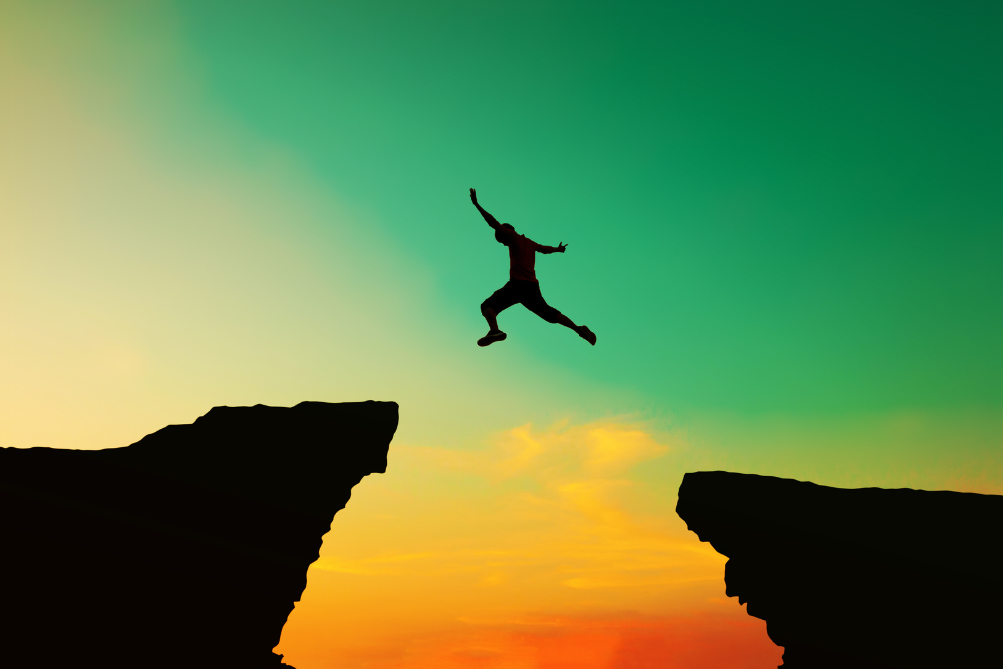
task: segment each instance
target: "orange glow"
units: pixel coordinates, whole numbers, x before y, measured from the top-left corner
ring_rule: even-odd
[[[379,669],[647,669],[706,669],[718,667],[759,669],[780,665],[783,650],[770,642],[765,633],[765,622],[746,616],[743,608],[734,604],[719,612],[657,617],[626,616],[622,617],[535,617],[505,620],[458,620],[451,627],[408,636],[397,634],[383,637],[380,643],[367,648],[319,648],[305,661],[296,661],[297,666],[331,666]]]

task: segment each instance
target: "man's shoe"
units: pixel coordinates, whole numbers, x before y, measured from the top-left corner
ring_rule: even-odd
[[[579,330],[579,335],[584,339],[594,346],[597,340],[596,336],[588,327],[583,325]]]
[[[485,347],[497,341],[501,341],[507,338],[507,334],[499,330],[491,330],[488,334],[478,340],[477,344],[482,347]]]

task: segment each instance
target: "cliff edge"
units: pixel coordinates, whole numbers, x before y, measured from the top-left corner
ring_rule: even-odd
[[[89,666],[108,668],[281,667],[281,657],[272,653],[287,618],[306,585],[307,567],[318,558],[323,535],[329,530],[334,514],[346,505],[353,486],[370,473],[385,472],[389,445],[398,424],[398,405],[392,402],[330,403],[305,402],[292,407],[216,407],[190,425],[170,425],[127,447],[94,451],[0,448],[0,579],[0,655],[4,666],[57,668]]]
[[[701,539],[729,558],[724,572],[728,596],[737,596],[750,615],[766,620],[769,637],[784,649],[784,669],[842,669],[846,667],[923,668],[999,666],[1003,591],[1003,496],[905,489],[838,489],[795,480],[722,472],[686,473],[680,487],[677,513]]]

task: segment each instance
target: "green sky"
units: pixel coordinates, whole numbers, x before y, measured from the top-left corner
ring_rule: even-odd
[[[255,132],[288,146],[344,197],[371,211],[383,234],[430,271],[435,300],[475,334],[481,328],[476,305],[504,279],[505,259],[465,200],[465,187],[477,186],[488,209],[544,243],[570,242],[570,254],[540,261],[545,294],[573,317],[593,325],[603,345],[590,358],[565,335],[518,318],[511,348],[606,384],[636,389],[656,403],[749,412],[854,412],[997,405],[1003,400],[1001,202],[996,191],[1003,165],[998,4],[990,3],[777,3],[531,3],[421,2],[301,3],[182,2],[183,36],[214,103]]]
[[[154,169],[143,182],[124,148],[118,171],[147,184],[169,173],[156,195],[117,183],[111,160],[66,144],[44,155],[61,166],[72,149],[87,155],[69,178],[39,168],[38,194],[67,204],[44,234],[24,216],[7,215],[11,265],[7,308],[20,329],[7,340],[17,348],[51,326],[49,303],[100,304],[109,315],[98,330],[130,334],[151,389],[200,404],[370,396],[414,402],[413,438],[459,442],[469,433],[576,416],[633,414],[691,427],[703,417],[843,423],[907,414],[996,424],[1003,401],[1001,180],[1003,163],[1000,9],[997,3],[860,3],[304,2],[21,3],[7,0],[11,81],[63,81],[65,104],[137,145]],[[505,281],[507,259],[466,198],[471,185],[497,217],[544,244],[569,243],[569,252],[537,263],[546,298],[600,337],[596,349],[516,308],[501,318],[510,341],[483,351],[471,346],[484,329],[477,304]],[[226,219],[184,203],[217,196],[223,179],[248,196]],[[44,87],[26,84],[9,92],[48,142],[57,137],[31,110]],[[21,370],[36,383],[59,385],[26,363]],[[7,123],[10,146],[27,136],[16,120]],[[8,151],[10,173],[28,179],[18,156]],[[240,205],[258,218],[241,220]]]

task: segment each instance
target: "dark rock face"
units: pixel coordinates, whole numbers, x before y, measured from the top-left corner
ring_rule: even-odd
[[[1003,496],[940,491],[831,488],[794,480],[720,472],[686,473],[680,488],[677,513],[701,539],[729,558],[725,571],[727,594],[748,603],[748,614],[766,620],[769,637],[784,649],[784,669],[868,667],[936,668],[1001,666],[1000,632],[1003,621]]]
[[[97,451],[0,448],[0,665],[12,667],[78,667],[127,668],[238,667],[245,669],[284,666],[271,649],[278,643],[282,627],[305,586],[308,566],[318,558],[323,535],[329,530],[334,514],[346,505],[353,487],[367,474],[386,471],[388,447],[398,423],[398,406],[391,402],[343,403],[304,402],[294,407],[216,407],[190,425],[168,426],[127,447]]]

